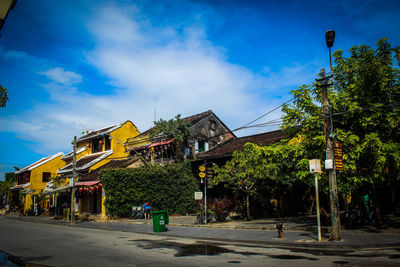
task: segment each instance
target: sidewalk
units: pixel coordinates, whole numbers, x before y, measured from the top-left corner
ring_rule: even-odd
[[[379,229],[368,227],[355,230],[343,230],[341,233],[342,241],[328,241],[329,235],[328,227],[323,227],[322,235],[323,233],[322,241],[317,242],[316,223],[316,219],[312,216],[294,217],[279,219],[258,219],[246,222],[244,221],[237,221],[222,223],[213,223],[205,225],[195,224],[196,216],[171,216],[167,232],[159,233],[154,233],[151,220],[118,219],[105,222],[103,221],[80,221],[73,225],[62,220],[56,220],[50,217],[0,216],[0,219],[14,220],[33,223],[38,223],[60,225],[105,230],[142,233],[207,240],[235,243],[245,243],[277,247],[306,248],[313,248],[343,250],[367,248],[377,248],[400,247],[400,230],[397,223],[400,223],[400,217],[391,218],[393,227],[389,227],[385,229]],[[278,222],[283,222],[285,229],[285,236],[283,239],[279,238],[274,226]]]

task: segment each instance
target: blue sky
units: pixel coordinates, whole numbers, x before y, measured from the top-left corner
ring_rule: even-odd
[[[152,126],[155,108],[158,118],[169,119],[178,114],[187,116],[211,109],[232,129],[239,127],[290,99],[289,90],[313,82],[320,68],[329,68],[328,52],[324,37],[326,31],[333,28],[336,32],[334,50],[341,49],[347,51],[351,46],[365,44],[374,47],[379,38],[388,37],[393,47],[400,44],[400,1],[222,1],[167,1],[121,1],[19,0],[15,8],[11,11],[1,32],[0,43],[0,84],[8,90],[10,99],[6,108],[0,109],[0,178],[5,172],[13,171],[13,166],[23,167],[45,156],[72,150],[71,142],[74,135],[80,136],[84,130],[100,128],[130,119],[142,132]],[[274,128],[255,128],[244,132],[237,132],[238,136],[268,131]],[[259,122],[269,121],[280,116],[279,112],[274,112]]]

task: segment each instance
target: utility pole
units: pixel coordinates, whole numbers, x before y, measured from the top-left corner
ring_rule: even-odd
[[[207,224],[207,175],[205,175],[204,178],[204,212],[205,216],[204,220],[204,224]],[[204,164],[206,170],[207,167],[207,163],[205,159]]]
[[[76,203],[75,197],[75,193],[76,187],[75,189],[76,175],[76,144],[77,138],[75,135],[73,143],[73,161],[72,165],[73,165],[72,177],[70,182],[71,190],[71,224],[74,224],[75,222],[75,201]]]
[[[325,169],[328,169],[329,185],[330,209],[332,232],[332,240],[340,240],[340,227],[339,206],[337,189],[336,172],[334,161],[334,149],[333,145],[334,143],[333,138],[334,138],[332,126],[332,122],[330,123],[331,116],[330,115],[330,108],[328,98],[328,87],[330,86],[329,82],[330,76],[326,76],[325,69],[321,69],[321,73],[318,74],[321,78],[316,81],[321,83],[322,95],[322,102],[323,124],[323,128],[325,137],[326,149],[326,154]]]

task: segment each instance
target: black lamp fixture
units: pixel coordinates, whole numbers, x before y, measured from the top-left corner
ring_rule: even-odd
[[[325,35],[327,47],[330,48],[333,46],[335,38],[335,31],[333,30],[328,30]]]
[[[335,31],[333,30],[328,30],[325,35],[326,41],[327,46],[329,50],[330,67],[331,74],[332,72],[332,66],[331,51],[331,47],[333,46],[335,38]]]

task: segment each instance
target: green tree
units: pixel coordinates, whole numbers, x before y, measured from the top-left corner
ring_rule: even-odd
[[[262,151],[258,149],[258,146],[251,143],[246,143],[243,150],[235,151],[232,156],[232,159],[226,163],[224,167],[214,166],[214,176],[213,183],[216,184],[223,182],[226,186],[238,191],[244,192],[246,196],[246,206],[247,218],[251,220],[250,207],[250,196],[256,193],[257,189],[257,185],[261,180],[265,178],[265,174],[264,170],[266,166],[265,163],[265,158],[261,155]]]
[[[0,87],[0,107],[2,108],[6,107],[6,103],[9,99],[8,98],[8,93],[6,88],[4,88],[1,84]]]
[[[336,140],[343,143],[344,163],[345,171],[338,173],[338,192],[347,193],[355,192],[365,185],[369,185],[374,195],[374,200],[377,208],[376,212],[380,215],[380,209],[377,186],[394,182],[398,185],[400,178],[399,160],[400,136],[400,71],[395,65],[399,58],[399,47],[393,49],[386,39],[380,39],[376,49],[363,45],[350,48],[350,57],[345,57],[343,51],[339,50],[334,53],[335,61],[333,72],[334,83],[328,90],[328,95]],[[317,82],[312,85],[305,85],[292,91],[294,98],[293,104],[283,106],[283,129],[291,136],[301,135],[303,143],[308,155],[321,155],[320,151],[324,151],[324,141],[321,108],[319,104],[321,97],[321,88]]]
[[[0,181],[0,208],[3,203],[2,202],[4,194],[5,196],[8,192],[9,188],[15,184],[15,177],[16,179],[15,173],[11,172],[7,172],[9,173],[5,173],[4,180],[5,181]]]
[[[165,139],[170,139],[174,138],[176,142],[176,146],[178,155],[178,158],[183,159],[184,149],[189,146],[189,141],[192,136],[190,129],[190,124],[186,120],[182,119],[179,113],[175,118],[167,121],[162,119],[153,123],[155,123],[154,131],[151,135],[152,140],[158,138]]]
[[[4,178],[5,176],[5,181],[12,183],[15,183],[16,181],[16,174],[13,172],[6,172]]]

